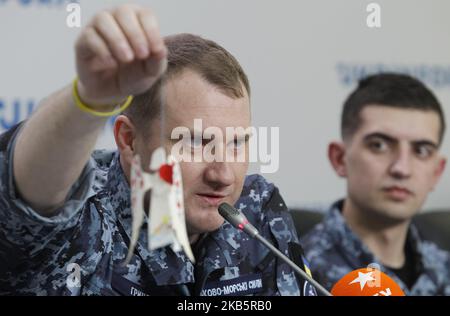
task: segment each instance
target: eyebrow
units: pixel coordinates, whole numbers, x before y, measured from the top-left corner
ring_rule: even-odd
[[[363,141],[366,142],[370,140],[372,138],[379,138],[384,140],[390,143],[397,143],[398,141],[397,139],[391,136],[384,133],[378,132],[374,132],[364,136]],[[438,149],[438,144],[430,140],[426,139],[421,139],[417,140],[411,141],[412,144],[417,146],[418,145],[424,145],[432,147],[435,149]]]

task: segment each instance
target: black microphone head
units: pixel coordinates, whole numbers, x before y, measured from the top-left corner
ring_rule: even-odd
[[[239,211],[229,204],[224,202],[220,204],[218,208],[219,214],[223,217],[235,227],[244,222],[246,218]]]
[[[258,231],[251,225],[247,219],[244,214],[229,204],[224,202],[219,205],[218,210],[220,215],[232,225],[236,228],[244,231],[253,237],[258,234]]]

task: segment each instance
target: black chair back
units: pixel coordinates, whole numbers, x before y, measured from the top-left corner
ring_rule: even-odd
[[[418,214],[413,220],[414,224],[417,226],[419,233],[424,240],[428,240],[434,242],[439,247],[450,252],[450,211],[430,211]],[[323,220],[324,214],[317,211],[293,209],[291,213],[295,226],[300,237],[301,237],[308,233],[312,228]]]

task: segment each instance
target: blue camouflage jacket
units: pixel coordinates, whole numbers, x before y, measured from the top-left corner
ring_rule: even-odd
[[[307,259],[310,263],[312,273],[315,279],[327,289],[331,289],[335,283],[352,270],[366,267],[372,263],[377,264],[383,272],[387,274],[402,288],[406,295],[450,295],[450,253],[440,249],[432,242],[421,240],[415,226],[411,224],[406,241],[410,242],[417,262],[416,267],[419,275],[412,287],[408,288],[404,282],[388,268],[382,265],[356,235],[346,224],[341,212],[342,201],[339,201],[332,206],[324,220],[304,236],[301,240]]]
[[[131,233],[130,189],[119,163],[118,153],[113,151],[95,151],[78,180],[72,188],[65,203],[53,217],[48,218],[39,215],[17,195],[12,175],[12,157],[15,137],[19,128],[14,128],[0,137],[0,294],[33,295],[266,295],[315,295],[315,289],[308,283],[298,279],[290,267],[276,259],[260,244],[226,222],[215,232],[204,235],[193,249],[196,256],[196,265],[192,264],[183,252],[175,253],[168,247],[152,251],[148,251],[145,225],[141,232],[136,250],[129,264],[124,265]],[[246,178],[241,196],[236,205],[260,231],[262,235],[276,245],[280,250],[307,270],[291,217],[276,187],[260,176],[254,175]]]

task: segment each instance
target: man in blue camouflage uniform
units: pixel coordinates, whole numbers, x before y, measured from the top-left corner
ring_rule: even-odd
[[[31,118],[0,137],[0,294],[43,295],[315,295],[315,288],[295,275],[291,268],[278,260],[259,243],[223,220],[217,212],[217,205],[224,201],[233,204],[243,212],[262,235],[303,268],[307,270],[290,215],[276,187],[261,176],[244,176],[249,162],[181,162],[188,234],[197,261],[194,265],[183,252],[176,253],[169,247],[148,251],[147,226],[142,228],[132,260],[124,265],[131,234],[131,221],[129,177],[131,158],[138,152],[147,166],[150,154],[159,144],[160,115],[155,114],[161,98],[158,94],[165,87],[167,128],[189,123],[194,116],[219,127],[249,124],[249,88],[247,78],[235,59],[216,43],[188,34],[169,37],[163,42],[159,36],[154,16],[148,9],[126,5],[97,15],[92,22],[82,33],[76,45],[77,67],[80,78],[78,88],[82,100],[97,112],[111,108],[103,105],[122,103],[123,97],[131,93],[137,96],[129,110],[117,118],[114,132],[119,151],[91,151],[95,140],[106,120],[84,112],[75,106],[69,87],[47,98]],[[123,45],[114,50],[116,41],[127,37],[130,52],[123,52]],[[144,49],[134,42],[143,34],[148,36],[149,46]],[[238,134],[232,144],[248,149],[248,139],[240,140]],[[109,70],[96,78],[98,69]],[[165,72],[165,57],[169,66]],[[163,72],[166,78],[157,80]],[[113,85],[122,82],[120,89]],[[58,189],[65,185],[67,190]]]
[[[358,87],[349,97],[345,103],[342,118],[342,130],[343,142],[330,143],[329,158],[338,175],[347,179],[347,197],[333,204],[324,220],[301,239],[315,279],[326,288],[331,289],[336,282],[349,272],[373,264],[394,279],[407,295],[450,295],[450,254],[428,241],[422,240],[411,219],[421,208],[428,194],[437,183],[444,169],[445,159],[438,152],[445,129],[444,117],[439,102],[423,84],[408,76],[392,74],[382,74],[369,77],[361,81]]]

